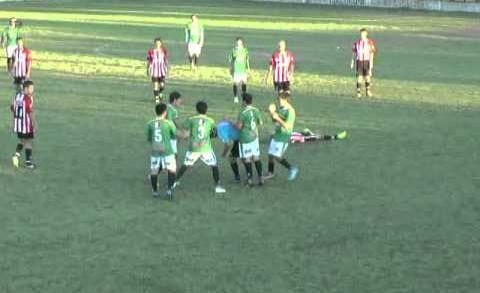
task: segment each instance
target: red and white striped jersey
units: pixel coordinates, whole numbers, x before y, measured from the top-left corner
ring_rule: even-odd
[[[276,51],[272,56],[270,63],[273,68],[273,78],[274,82],[288,82],[290,73],[292,73],[294,69],[295,63],[295,55],[291,51],[287,51],[283,54],[278,51]]]
[[[28,134],[33,132],[33,123],[31,118],[31,114],[33,111],[33,97],[21,93],[17,93],[15,97],[11,106],[11,109],[13,113],[13,128],[15,133]]]
[[[14,51],[12,57],[13,55],[14,62],[13,69],[13,73],[14,77],[27,77],[27,75],[31,69],[32,61],[31,55],[31,51],[25,47],[21,48],[22,47],[17,47]]]
[[[353,45],[352,47],[352,51],[357,61],[369,61],[372,54],[376,53],[376,48],[375,43],[372,39],[362,40],[363,39],[358,39]]]
[[[149,72],[149,76],[158,78],[159,77],[165,77],[167,73],[168,60],[168,56],[166,48],[162,48],[158,50],[156,49],[150,49],[147,54],[147,59]]]

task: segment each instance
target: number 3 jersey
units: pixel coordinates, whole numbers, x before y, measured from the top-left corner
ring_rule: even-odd
[[[171,142],[172,139],[176,137],[176,128],[173,122],[166,119],[156,118],[148,123],[146,131],[147,139],[152,145],[152,155],[163,156],[175,155]]]
[[[212,146],[211,137],[215,130],[215,123],[213,119],[205,115],[196,115],[186,120],[184,124],[184,128],[190,132],[189,152],[199,152],[201,153],[210,152],[213,150]]]

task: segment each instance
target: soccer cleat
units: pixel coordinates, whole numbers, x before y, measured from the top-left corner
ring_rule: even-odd
[[[239,103],[239,99],[236,95],[234,98],[234,103],[238,103],[237,104]]]
[[[357,98],[361,98],[362,96],[360,92],[357,92],[356,95]]]
[[[297,177],[299,172],[299,168],[297,167],[291,167],[288,172],[288,180],[291,181],[295,180]]]
[[[371,91],[369,90],[366,91],[366,96],[368,97],[372,97],[373,95]]]
[[[347,132],[345,131],[340,132],[339,134],[337,134],[336,138],[340,140],[345,139],[347,136]]]
[[[172,190],[179,186],[180,184],[180,182],[179,181],[175,181],[172,187]]]
[[[19,157],[20,156],[14,155],[12,158],[12,163],[15,168],[18,168],[19,166],[19,160],[20,162]]]
[[[264,181],[265,180],[268,180],[274,178],[275,176],[275,174],[273,173],[268,173],[267,175],[263,176]]]
[[[253,187],[254,183],[253,185],[253,181],[252,178],[248,178],[247,181],[247,186],[252,187]]]
[[[215,193],[225,193],[226,191],[226,189],[219,185],[218,184],[215,188]]]
[[[31,169],[32,170],[36,168],[36,167],[32,162],[28,162],[28,160],[25,165],[25,166],[27,169]]]
[[[173,200],[173,190],[169,189],[167,189],[166,196],[169,200]]]
[[[241,183],[241,179],[240,176],[236,176],[234,179],[234,182],[237,183]]]
[[[160,195],[158,191],[152,191],[152,194],[154,198],[158,198]]]
[[[264,181],[265,181],[263,177],[261,176],[259,176],[258,181],[258,186],[263,186],[264,185]]]

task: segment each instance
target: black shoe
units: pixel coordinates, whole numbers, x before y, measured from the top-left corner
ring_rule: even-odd
[[[259,186],[263,186],[264,184],[264,179],[261,175],[258,179],[258,184]]]
[[[32,170],[36,168],[36,167],[33,163],[29,162],[28,161],[25,165],[26,168]]]
[[[237,183],[241,183],[241,179],[240,176],[236,176],[234,179],[234,182]]]

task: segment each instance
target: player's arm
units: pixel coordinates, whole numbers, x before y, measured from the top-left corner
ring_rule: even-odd
[[[355,66],[356,54],[356,43],[354,43],[352,49],[352,53],[351,64],[350,66],[352,70],[353,70]]]
[[[249,52],[247,49],[246,58],[246,64],[247,72],[250,72],[250,63]]]
[[[147,54],[146,63],[146,73],[148,77],[150,74],[149,70],[151,63],[151,57],[150,50]]]
[[[2,32],[0,42],[2,47],[5,47],[6,34],[7,32],[5,28]]]
[[[233,77],[234,73],[234,60],[233,51],[228,55],[229,67],[229,71],[231,76]]]
[[[204,29],[203,25],[201,25],[200,32],[200,44],[199,42],[200,47],[203,47],[204,43]]]
[[[190,38],[190,31],[188,25],[187,26],[185,29],[185,43],[187,46]]]
[[[371,76],[372,72],[374,65],[375,50],[376,51],[375,45],[373,41],[371,41],[371,49],[370,51],[369,66],[370,64],[369,69],[370,67],[369,72]]]
[[[270,63],[265,76],[264,79],[264,83],[267,83],[268,79],[270,76],[273,70],[273,66],[272,63]]]
[[[29,51],[27,52],[26,61],[26,78],[29,79],[30,79],[31,75],[32,64],[32,60],[31,51]]]
[[[296,60],[295,55],[291,54],[291,60],[289,66],[290,66],[289,70],[290,76],[290,78],[292,78],[295,70]]]
[[[152,138],[153,134],[152,136],[153,132],[152,134],[152,128],[150,124],[148,124],[146,129],[145,132],[147,139],[148,142],[152,142]]]

